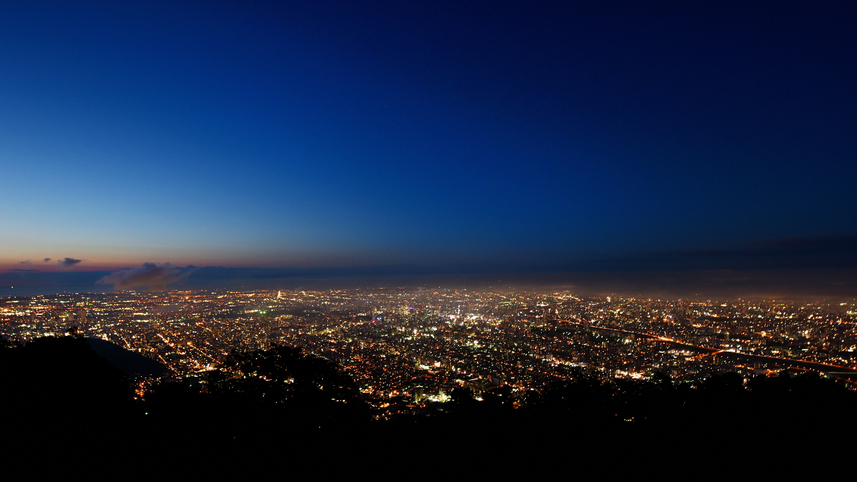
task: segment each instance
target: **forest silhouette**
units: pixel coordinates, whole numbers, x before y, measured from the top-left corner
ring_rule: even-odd
[[[687,462],[704,453],[738,447],[769,456],[798,443],[803,452],[830,458],[850,447],[839,442],[839,435],[854,433],[857,398],[842,382],[812,373],[744,378],[735,373],[714,374],[692,383],[679,383],[659,372],[649,381],[617,380],[607,382],[581,372],[568,379],[529,391],[524,398],[514,398],[510,386],[496,387],[480,394],[479,401],[469,387],[453,389],[450,402],[425,405],[419,413],[375,421],[371,407],[347,373],[331,361],[305,353],[300,347],[274,346],[268,350],[230,354],[217,369],[198,375],[160,381],[141,398],[136,397],[132,383],[79,336],[38,338],[22,345],[4,340],[0,349],[0,388],[7,435],[16,460],[57,453],[77,460],[97,454],[118,466],[177,459],[199,462],[184,465],[188,471],[251,471],[284,463],[297,467],[324,467],[326,471],[350,470],[382,457],[384,466],[406,469],[418,453],[434,458],[464,456],[481,462],[472,470],[503,467],[503,453],[547,467],[572,457],[583,465],[591,465],[609,450],[638,461],[651,450]],[[227,460],[254,460],[253,465],[217,464]]]

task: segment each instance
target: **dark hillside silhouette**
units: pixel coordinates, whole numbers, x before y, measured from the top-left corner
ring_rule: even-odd
[[[35,339],[23,346],[4,341],[0,350],[0,384],[3,413],[9,421],[4,436],[24,459],[65,453],[80,461],[96,453],[120,467],[146,462],[151,470],[178,457],[194,463],[185,467],[187,473],[248,474],[283,465],[346,473],[371,461],[386,468],[408,470],[416,453],[430,454],[440,462],[453,457],[482,462],[467,467],[470,474],[503,473],[523,461],[545,468],[572,460],[580,469],[597,467],[604,454],[621,455],[626,464],[609,470],[629,473],[656,453],[660,459],[691,467],[699,456],[740,447],[763,459],[800,446],[801,455],[834,459],[850,448],[834,441],[857,428],[857,395],[841,383],[810,373],[745,379],[734,373],[715,374],[693,383],[680,383],[661,373],[650,381],[602,380],[579,373],[562,382],[530,390],[523,398],[507,385],[482,392],[480,402],[470,388],[454,389],[450,403],[429,405],[421,413],[385,421],[371,421],[371,412],[351,379],[333,363],[288,346],[276,346],[268,350],[231,354],[218,370],[158,384],[142,401],[135,401],[129,381],[105,359],[94,353],[84,339],[73,337]],[[253,460],[249,466],[222,462]]]
[[[104,467],[111,464],[134,445],[141,426],[133,390],[121,371],[93,351],[84,339],[76,336],[37,338],[23,345],[5,343],[0,351],[0,410],[4,419],[3,436],[4,456],[21,466],[47,474],[43,471],[64,466],[66,469],[97,454]]]
[[[169,375],[171,372],[167,367],[160,363],[135,352],[127,350],[111,342],[96,338],[86,338],[87,342],[96,353],[105,358],[113,365],[118,368],[127,376],[133,379],[161,377]]]
[[[128,410],[133,401],[133,391],[122,373],[104,358],[95,353],[84,339],[72,336],[54,338],[50,337],[36,339],[24,345],[6,344],[0,352],[0,384],[4,395],[1,402],[4,413],[15,413],[19,422],[30,419],[59,421],[75,419],[82,420],[117,416]]]

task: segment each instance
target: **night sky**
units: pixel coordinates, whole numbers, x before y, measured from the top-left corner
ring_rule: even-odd
[[[634,293],[817,294],[857,295],[857,3],[849,2],[424,2],[318,2],[4,2],[0,8],[0,148],[3,169],[0,222],[0,297],[17,293],[10,285],[79,285],[93,289],[213,286],[240,279],[243,287],[276,287],[291,278],[297,286],[400,282],[546,283]]]

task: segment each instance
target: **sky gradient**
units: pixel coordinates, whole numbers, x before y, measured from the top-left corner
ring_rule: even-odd
[[[559,283],[558,273],[636,273],[742,271],[792,273],[835,269],[846,282],[856,269],[857,221],[854,182],[857,172],[857,8],[853,2],[545,2],[508,6],[488,2],[21,2],[0,5],[0,45],[4,50],[0,79],[0,155],[3,159],[3,201],[0,205],[0,283],[31,272],[113,272],[123,269],[211,267],[344,277],[547,273]]]

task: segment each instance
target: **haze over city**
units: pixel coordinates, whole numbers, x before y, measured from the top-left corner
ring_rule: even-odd
[[[857,260],[854,177],[857,172],[857,29],[854,3],[766,2],[545,2],[505,5],[494,2],[12,2],[0,6],[0,43],[5,51],[0,86],[4,200],[0,207],[0,297],[71,291],[229,287],[281,289],[398,285],[563,286],[575,291],[676,296],[809,296],[854,298]]]

